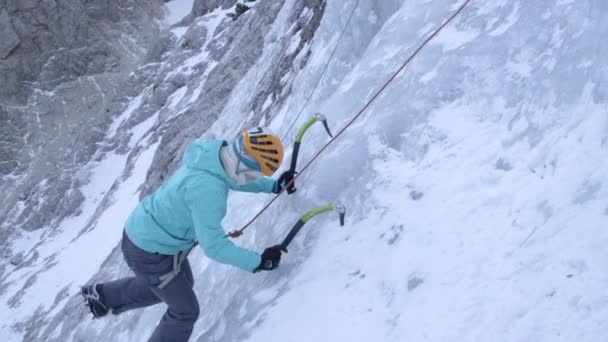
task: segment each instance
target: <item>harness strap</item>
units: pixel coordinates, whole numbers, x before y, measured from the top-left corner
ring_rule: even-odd
[[[181,251],[174,255],[173,256],[173,266],[171,271],[165,274],[160,276],[159,278],[161,282],[158,286],[158,288],[162,289],[166,287],[174,278],[178,276],[181,271],[181,267],[184,261],[188,259],[186,258],[194,247],[193,245],[192,247],[185,251]]]

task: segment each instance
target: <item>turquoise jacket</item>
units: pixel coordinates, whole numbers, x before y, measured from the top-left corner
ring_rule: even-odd
[[[253,182],[240,186],[227,176],[221,163],[219,152],[225,141],[216,140],[212,141],[195,141],[189,145],[183,159],[184,164],[156,191],[143,199],[129,217],[125,226],[126,234],[135,245],[148,252],[172,255],[191,248],[197,240],[205,254],[210,258],[222,263],[233,265],[247,271],[252,271],[259,266],[261,258],[259,254],[237,246],[226,238],[221,222],[226,213],[227,198],[229,189],[248,192],[272,192],[277,185],[275,180],[265,177],[260,178]]]

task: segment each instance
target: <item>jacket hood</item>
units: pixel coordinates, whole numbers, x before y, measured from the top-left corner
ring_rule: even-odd
[[[220,151],[221,147],[226,145],[226,142],[222,140],[212,140],[206,141],[198,140],[200,141],[195,141],[189,145],[184,155],[183,161],[187,167],[192,169],[206,171],[215,175],[232,185],[233,181],[229,179],[220,161]]]

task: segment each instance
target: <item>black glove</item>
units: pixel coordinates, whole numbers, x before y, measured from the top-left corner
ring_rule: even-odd
[[[277,194],[282,191],[283,188],[287,187],[285,191],[289,194],[292,194],[296,192],[295,183],[293,180],[295,176],[296,172],[288,170],[282,173],[277,180],[277,188],[275,192]]]
[[[261,256],[261,260],[260,265],[253,272],[258,272],[262,270],[266,271],[270,271],[276,269],[279,265],[281,257],[281,251],[279,246],[274,246],[265,249]]]

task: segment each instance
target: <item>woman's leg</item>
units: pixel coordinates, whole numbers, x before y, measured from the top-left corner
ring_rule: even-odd
[[[187,261],[185,261],[182,267],[182,271],[162,289],[154,286],[150,287],[151,291],[155,293],[157,297],[167,304],[168,308],[156,328],[149,341],[153,342],[170,341],[180,342],[181,341],[187,341],[191,335],[193,327],[199,316],[199,306],[197,298],[192,286],[191,272]]]
[[[97,289],[100,295],[102,301],[107,307],[111,309],[113,314],[118,314],[133,309],[140,308],[160,303],[161,301],[158,297],[140,277],[130,277],[99,284]]]
[[[193,287],[193,274],[189,263],[187,259],[182,262],[180,272],[162,288],[157,287],[161,284],[161,277],[173,269],[174,257],[146,252],[135,246],[124,234],[122,246],[123,255],[127,263],[136,276],[102,284],[100,288],[100,292],[108,306],[118,313],[131,309],[155,304],[163,301],[168,305],[168,309],[157,326],[150,340],[155,342],[164,341],[187,341],[191,335],[193,327],[199,315],[199,305]]]
[[[149,253],[134,245],[124,232],[121,247],[124,259],[129,267],[135,274],[135,276],[104,283],[97,284],[97,289],[102,303],[112,310],[112,313],[117,314],[133,309],[153,305],[161,302],[157,295],[151,290],[150,285],[156,285],[156,280],[161,275],[168,272],[172,269],[173,256]]]
[[[191,285],[192,288],[194,284],[194,282],[193,274],[191,268],[188,259],[185,259],[181,266],[181,272],[183,272],[190,283]]]
[[[136,276],[98,284],[98,291],[104,304],[111,309],[113,314],[118,314],[130,310],[157,304],[162,301],[153,290],[154,286],[149,286],[147,282],[141,277]],[[193,275],[187,258],[181,266],[181,270],[191,289],[193,285]]]

